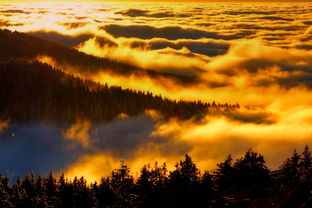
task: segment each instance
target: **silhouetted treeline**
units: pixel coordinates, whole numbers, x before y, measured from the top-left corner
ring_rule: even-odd
[[[208,110],[211,105],[215,107],[223,107],[228,109],[238,107],[237,105],[220,105],[198,102],[175,101],[159,96],[154,96],[150,93],[126,89],[124,90],[120,87],[110,87],[93,82],[89,80],[84,80],[64,73],[59,70],[51,68],[49,65],[36,62],[29,63],[22,61],[10,60],[0,61],[0,119],[14,122],[33,121],[45,121],[72,122],[79,118],[88,119],[95,122],[103,122],[112,120],[122,113],[125,113],[130,116],[137,115],[149,109],[154,109],[159,111],[166,117],[188,118],[193,116],[198,117],[204,115]]]
[[[51,41],[45,40],[22,33],[18,32],[12,32],[8,30],[0,30],[0,59],[20,59],[35,60],[40,56],[46,56],[51,57],[61,64],[69,65],[76,68],[76,70],[87,75],[89,73],[93,73],[95,74],[101,71],[108,71],[111,73],[126,76],[135,74],[136,76],[145,75],[153,78],[162,77],[166,77],[184,84],[191,84],[197,81],[197,78],[193,76],[186,76],[154,71],[151,69],[147,70],[127,64],[116,61],[106,58],[100,58],[80,52],[75,49],[71,49],[60,45]]]
[[[159,166],[156,162],[153,167],[146,165],[142,168],[139,177],[135,178],[130,174],[130,170],[123,162],[118,169],[113,170],[111,176],[102,178],[99,182],[88,184],[84,178],[66,179],[63,175],[55,178],[51,172],[48,176],[41,176],[35,177],[33,173],[17,179],[13,184],[9,184],[9,178],[0,176],[0,207],[7,208],[19,207],[23,208],[38,207],[84,208],[111,207],[184,207],[274,207],[300,207],[304,208],[311,207],[312,200],[311,196],[312,180],[312,156],[307,145],[301,154],[295,153],[287,159],[277,171],[270,171],[266,166],[262,155],[251,150],[247,151],[244,156],[234,161],[230,156],[223,162],[219,164],[216,171],[201,173],[189,155],[185,155],[185,159],[177,163],[173,171],[168,171],[165,164]]]

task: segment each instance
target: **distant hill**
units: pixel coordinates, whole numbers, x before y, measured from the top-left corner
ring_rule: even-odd
[[[163,77],[167,77],[177,82],[185,84],[191,84],[196,82],[196,77],[186,76],[153,71],[140,68],[105,58],[101,58],[86,54],[74,49],[68,48],[54,42],[35,37],[19,32],[12,32],[8,30],[0,30],[0,59],[20,59],[35,60],[39,56],[46,56],[51,57],[61,64],[69,65],[76,68],[82,73],[88,74],[90,72],[95,74],[101,71],[107,71],[114,74],[126,76],[133,75],[141,76],[144,75],[152,78]]]
[[[177,80],[184,81],[188,80],[189,78],[149,71],[107,59],[99,58],[82,53],[74,49],[70,49],[49,41],[34,37],[18,32],[12,32],[8,30],[0,30],[0,120],[9,120],[14,122],[37,121],[66,122],[72,122],[78,119],[86,119],[96,122],[103,122],[110,121],[116,118],[121,114],[126,114],[130,116],[134,116],[144,112],[146,110],[153,109],[159,111],[166,118],[175,117],[179,119],[186,119],[192,117],[202,117],[208,112],[208,108],[212,106],[222,112],[239,106],[237,105],[203,103],[199,101],[190,102],[186,101],[175,101],[153,95],[148,92],[144,92],[127,89],[123,90],[121,87],[115,86],[111,87],[76,77],[68,72],[56,69],[49,65],[35,61],[37,56],[44,55],[51,57],[62,63],[68,63],[74,66],[79,66],[81,70],[99,70],[99,68],[108,70],[112,73],[119,74],[126,76],[132,74],[154,76],[170,76]]]
[[[34,121],[44,121],[71,122],[77,119],[88,119],[95,122],[103,122],[112,120],[122,113],[132,116],[140,114],[149,109],[154,109],[159,111],[166,117],[176,117],[182,119],[194,116],[201,116],[206,113],[211,105],[207,103],[198,102],[174,101],[147,93],[131,90],[124,90],[119,87],[109,87],[106,85],[102,85],[89,80],[83,80],[53,68],[46,64],[38,62],[28,62],[10,59],[5,61],[0,61],[0,119],[9,120],[17,122]],[[234,108],[234,106],[226,105],[227,108]]]

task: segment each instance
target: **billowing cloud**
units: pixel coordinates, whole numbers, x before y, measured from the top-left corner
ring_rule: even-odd
[[[140,40],[131,42],[131,47],[136,48],[147,48],[153,50],[163,49],[168,47],[172,48],[176,50],[180,50],[184,47],[191,51],[191,52],[205,55],[210,56],[215,56],[223,54],[225,54],[229,48],[230,44],[229,43],[224,41],[206,40],[200,39],[202,40],[185,40],[171,41],[163,39],[154,39],[147,42],[139,41]]]
[[[144,164],[157,162],[167,162],[169,170],[174,168],[174,164],[187,153],[191,155],[202,170],[216,168],[216,163],[223,161],[229,153],[238,158],[245,153],[250,147],[264,154],[270,168],[274,169],[278,167],[287,156],[291,154],[294,148],[301,149],[306,144],[311,145],[311,125],[312,111],[310,107],[302,106],[291,108],[285,111],[277,111],[272,105],[272,113],[259,109],[251,109],[241,108],[237,112],[233,111],[233,117],[228,114],[209,114],[200,122],[192,119],[183,121],[173,120],[164,120],[154,112],[146,112],[146,114],[131,118],[125,118],[106,124],[94,124],[87,121],[78,121],[71,126],[57,126],[49,124],[10,124],[1,134],[0,155],[2,159],[0,171],[7,175],[14,176],[24,174],[33,170],[37,173],[46,174],[49,170],[53,170],[57,173],[65,172],[67,176],[71,177],[84,175],[88,180],[97,180],[101,177],[110,174],[112,169],[117,168],[122,159],[132,168],[133,173],[138,173]],[[261,118],[267,119],[271,117],[271,122],[262,122]]]
[[[90,122],[86,121],[82,121],[78,120],[77,122],[72,125],[72,127],[71,127],[64,132],[64,137],[70,140],[75,140],[85,147],[88,147],[90,144],[89,140],[90,140],[88,132],[90,128],[91,125]]]
[[[74,162],[77,157],[83,153],[83,149],[80,148],[72,142],[68,140],[64,140],[58,126],[43,124],[10,124],[5,130],[0,132],[0,156],[1,160],[0,171],[3,174],[14,177],[18,175],[23,175],[32,171],[34,171],[39,174],[46,174],[50,171],[59,170],[65,168],[70,164]],[[71,147],[76,149],[76,151],[71,151]]]
[[[151,117],[147,115],[143,115],[130,119],[119,120],[108,124],[93,124],[87,121],[82,120],[78,121],[70,126],[66,125],[62,126],[51,124],[36,124],[32,123],[28,124],[5,124],[6,128],[4,128],[4,121],[1,125],[0,136],[0,156],[1,160],[0,171],[3,174],[14,177],[34,171],[38,174],[46,174],[51,170],[59,173],[78,160],[86,155],[102,153],[106,152],[114,157],[122,159],[133,158],[137,149],[149,139],[149,135],[155,128],[156,121]],[[118,166],[110,166],[108,172]]]
[[[206,64],[204,63],[206,62],[200,59],[188,58],[185,54],[189,52],[186,48],[182,48],[177,52],[180,52],[180,55],[176,54],[172,54],[171,52],[176,52],[175,50],[171,50],[167,48],[156,50],[158,51],[145,50],[141,48],[135,49],[130,48],[132,47],[126,46],[112,47],[107,44],[104,45],[97,41],[98,40],[94,38],[85,42],[77,47],[80,51],[90,54],[111,59],[116,60],[133,65],[143,68],[148,69],[155,70],[159,72],[170,73],[179,75],[192,76],[196,76],[201,70],[200,63]],[[172,63],[171,60],[176,57],[180,57],[180,63]],[[140,58],[144,55],[144,59]]]
[[[208,86],[214,87],[206,83],[214,81],[218,87],[232,86],[239,87],[242,83],[236,81],[245,79],[245,88],[253,86],[260,87],[265,87],[277,85],[284,88],[290,88],[304,85],[309,88],[311,87],[310,83],[312,60],[312,53],[293,49],[291,50],[284,49],[264,45],[260,42],[253,41],[236,43],[231,46],[225,54],[208,59],[201,59],[201,56],[190,56],[186,53],[182,53],[183,49],[186,52],[190,49],[196,50],[196,46],[202,45],[211,46],[211,51],[218,51],[218,48],[229,47],[227,43],[197,41],[178,41],[172,42],[164,40],[153,40],[145,42],[135,40],[130,42],[130,46],[124,43],[120,43],[117,47],[111,47],[106,45],[100,46],[95,39],[90,39],[78,48],[81,51],[98,56],[106,57],[135,65],[143,68],[159,70],[163,72],[167,72],[186,75],[192,73],[199,77],[199,81]],[[172,48],[181,53],[170,53],[169,49],[156,49],[151,47],[161,48],[166,46]],[[179,64],[171,65],[176,59],[180,59]],[[145,59],[140,59],[144,53]],[[213,79],[208,78],[213,77]]]
[[[269,167],[273,169],[277,168],[292,152],[296,148],[300,150],[306,144],[311,145],[311,125],[309,122],[311,118],[311,109],[301,106],[276,115],[276,122],[272,123],[260,123],[240,122],[223,117],[207,116],[203,122],[198,123],[192,120],[184,121],[171,120],[167,122],[158,121],[154,129],[150,129],[149,135],[145,135],[148,139],[144,140],[135,149],[131,148],[131,154],[116,156],[113,152],[105,151],[101,151],[81,157],[78,161],[68,168],[66,173],[71,176],[79,175],[81,172],[93,179],[97,179],[102,175],[109,174],[107,167],[117,167],[120,160],[124,160],[131,166],[133,173],[138,173],[141,167],[147,163],[152,163],[156,160],[160,162],[167,162],[169,170],[173,168],[175,162],[182,158],[185,153],[190,154],[202,170],[216,168],[216,163],[223,161],[229,153],[234,157],[240,157],[251,147],[255,150],[264,154]],[[106,164],[105,168],[97,167],[100,162]],[[298,128],[302,130],[299,132],[290,130]],[[253,121],[257,121],[256,117]]]

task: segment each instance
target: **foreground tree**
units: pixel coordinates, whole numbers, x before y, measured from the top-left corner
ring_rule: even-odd
[[[304,149],[300,157],[299,163],[300,169],[301,167],[302,172],[307,172],[311,171],[312,165],[312,155],[309,149],[309,146],[307,145],[305,145]]]
[[[115,196],[115,202],[117,205],[117,207],[131,207],[136,199],[137,196],[134,194],[134,190],[135,186],[133,177],[130,174],[130,168],[122,162],[120,166],[120,168],[116,169],[112,172],[111,178],[110,185]]]
[[[277,179],[280,190],[280,193],[283,197],[283,201],[281,202],[281,206],[286,207],[308,207],[312,206],[311,194],[312,186],[312,160],[311,153],[308,146],[306,145],[303,151],[300,156],[295,150],[292,156],[286,160],[280,168],[280,173]]]
[[[166,164],[165,163],[161,166],[159,166],[157,161],[152,169],[150,165],[146,165],[141,169],[141,173],[140,176],[137,181],[137,188],[139,196],[138,200],[142,207],[159,207],[163,206],[168,203],[167,202],[166,200],[167,192],[168,181]]]
[[[27,174],[21,181],[18,177],[14,184],[10,185],[9,178],[0,176],[0,207],[7,208],[96,208],[108,207],[113,208],[122,207],[145,208],[162,207],[166,208],[175,207],[235,207],[310,207],[311,203],[312,174],[311,159],[311,153],[307,145],[300,155],[295,150],[293,155],[285,161],[279,170],[270,172],[262,155],[251,150],[247,151],[245,155],[233,162],[231,156],[218,165],[215,175],[211,175],[208,171],[201,175],[199,170],[189,155],[185,155],[185,158],[177,163],[174,170],[167,174],[167,169],[165,164],[160,167],[157,163],[152,167],[145,165],[136,181],[131,174],[129,167],[123,163],[119,168],[113,170],[110,177],[104,178],[98,183],[88,184],[84,178],[76,178],[72,181],[67,179],[62,174],[57,180],[51,173],[46,177]]]
[[[245,189],[243,188],[252,189],[258,189],[258,191],[266,191],[261,189],[267,189],[270,182],[270,172],[265,163],[264,157],[260,154],[256,152],[255,152],[250,149],[246,152],[244,156],[236,161],[233,167],[234,169],[234,184],[237,189]]]
[[[234,169],[232,163],[232,158],[230,154],[225,161],[218,164],[217,163],[218,168],[215,172],[217,186],[220,191],[226,191],[231,189],[233,185],[234,175]]]
[[[9,208],[13,207],[13,203],[11,203],[11,193],[9,185],[9,178],[7,177],[2,177],[0,174],[0,207],[5,207]]]
[[[111,207],[116,199],[115,200],[115,195],[111,187],[110,180],[109,178],[103,178],[102,177],[98,186],[97,183],[95,183],[91,186],[93,190],[93,192],[95,196],[98,201],[98,206],[101,207]]]
[[[199,190],[199,202],[201,205],[205,205],[207,206],[211,204],[211,200],[216,196],[215,191],[215,185],[214,180],[212,176],[209,172],[210,171],[205,171],[203,175],[202,175],[200,179]]]
[[[300,167],[299,161],[300,159],[300,155],[296,152],[298,151],[294,150],[293,155],[284,162],[280,168],[280,173],[279,177],[280,183],[280,187],[282,190],[286,190],[293,186],[293,184],[297,183],[299,179],[300,173],[299,169]]]
[[[269,169],[266,167],[264,158],[260,153],[255,152],[250,149],[246,152],[244,156],[236,160],[234,164],[232,164],[232,159],[230,155],[223,163],[218,164],[218,168],[216,172],[216,181],[219,191],[226,195],[232,195],[239,192],[244,193],[244,195],[240,194],[241,195],[236,197],[248,197],[248,198],[261,196],[265,196],[270,191],[271,178]]]
[[[199,175],[199,171],[195,164],[189,155],[186,154],[184,160],[177,163],[175,167],[176,169],[170,173],[169,178],[169,186],[172,202],[171,202],[173,207],[189,207],[196,206],[199,201],[199,196],[198,198],[200,180]]]

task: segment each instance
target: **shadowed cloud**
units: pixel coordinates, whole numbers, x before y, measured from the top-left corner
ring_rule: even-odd
[[[278,31],[294,31],[299,30],[305,28],[302,26],[298,25],[294,25],[276,26],[263,26],[256,24],[237,24],[235,27],[239,29],[246,29],[261,30]]]
[[[39,174],[46,174],[52,170],[59,170],[67,166],[74,161],[79,155],[83,154],[83,150],[72,142],[64,139],[62,137],[61,131],[59,131],[59,127],[45,124],[21,124],[19,125],[11,125],[6,129],[0,133],[0,156],[1,160],[0,171],[10,176],[23,175],[32,171],[34,171]],[[75,151],[72,151],[71,147],[75,147]],[[11,135],[13,131],[14,136]]]
[[[175,26],[157,28],[155,27],[144,25],[137,25],[125,26],[113,24],[99,28],[104,30],[109,33],[115,37],[129,37],[127,38],[134,37],[144,39],[149,39],[157,37],[161,38],[165,38],[169,40],[186,39],[190,39],[209,38],[229,40],[234,39],[242,38],[244,35],[225,35],[219,34],[215,32],[210,32],[203,30],[196,29],[190,28],[183,28]]]
[[[308,25],[312,25],[312,21],[303,21],[304,24]]]
[[[225,14],[232,15],[254,15],[252,14],[257,15],[270,15],[278,13],[275,11],[227,11],[229,12],[225,12]]]
[[[259,17],[259,19],[272,20],[273,21],[277,20],[286,21],[291,21],[295,20],[291,18],[287,18],[275,16],[266,16],[262,17]]]
[[[52,41],[67,47],[73,47],[89,39],[94,35],[90,34],[83,34],[75,36],[64,35],[60,33],[56,32],[49,32],[41,31],[38,31],[34,32],[29,32],[28,34],[33,36],[48,40]]]
[[[171,12],[158,12],[154,13],[148,10],[132,9],[128,9],[128,10],[117,12],[116,13],[116,14],[120,14],[125,16],[134,17],[146,17],[159,18],[172,17],[179,16],[181,15],[176,15]]]
[[[152,40],[147,43],[145,42],[135,41],[131,42],[131,47],[135,48],[140,47],[147,47],[153,50],[163,49],[169,47],[176,50],[180,50],[184,47],[188,48],[191,52],[196,53],[197,53],[209,56],[215,56],[223,54],[225,54],[229,48],[230,44],[225,42],[209,41],[200,40],[196,41],[179,41],[157,40]]]
[[[7,10],[0,10],[0,13],[11,13],[15,14],[19,13],[24,14],[30,14],[30,12],[24,10],[16,9],[9,9]]]

